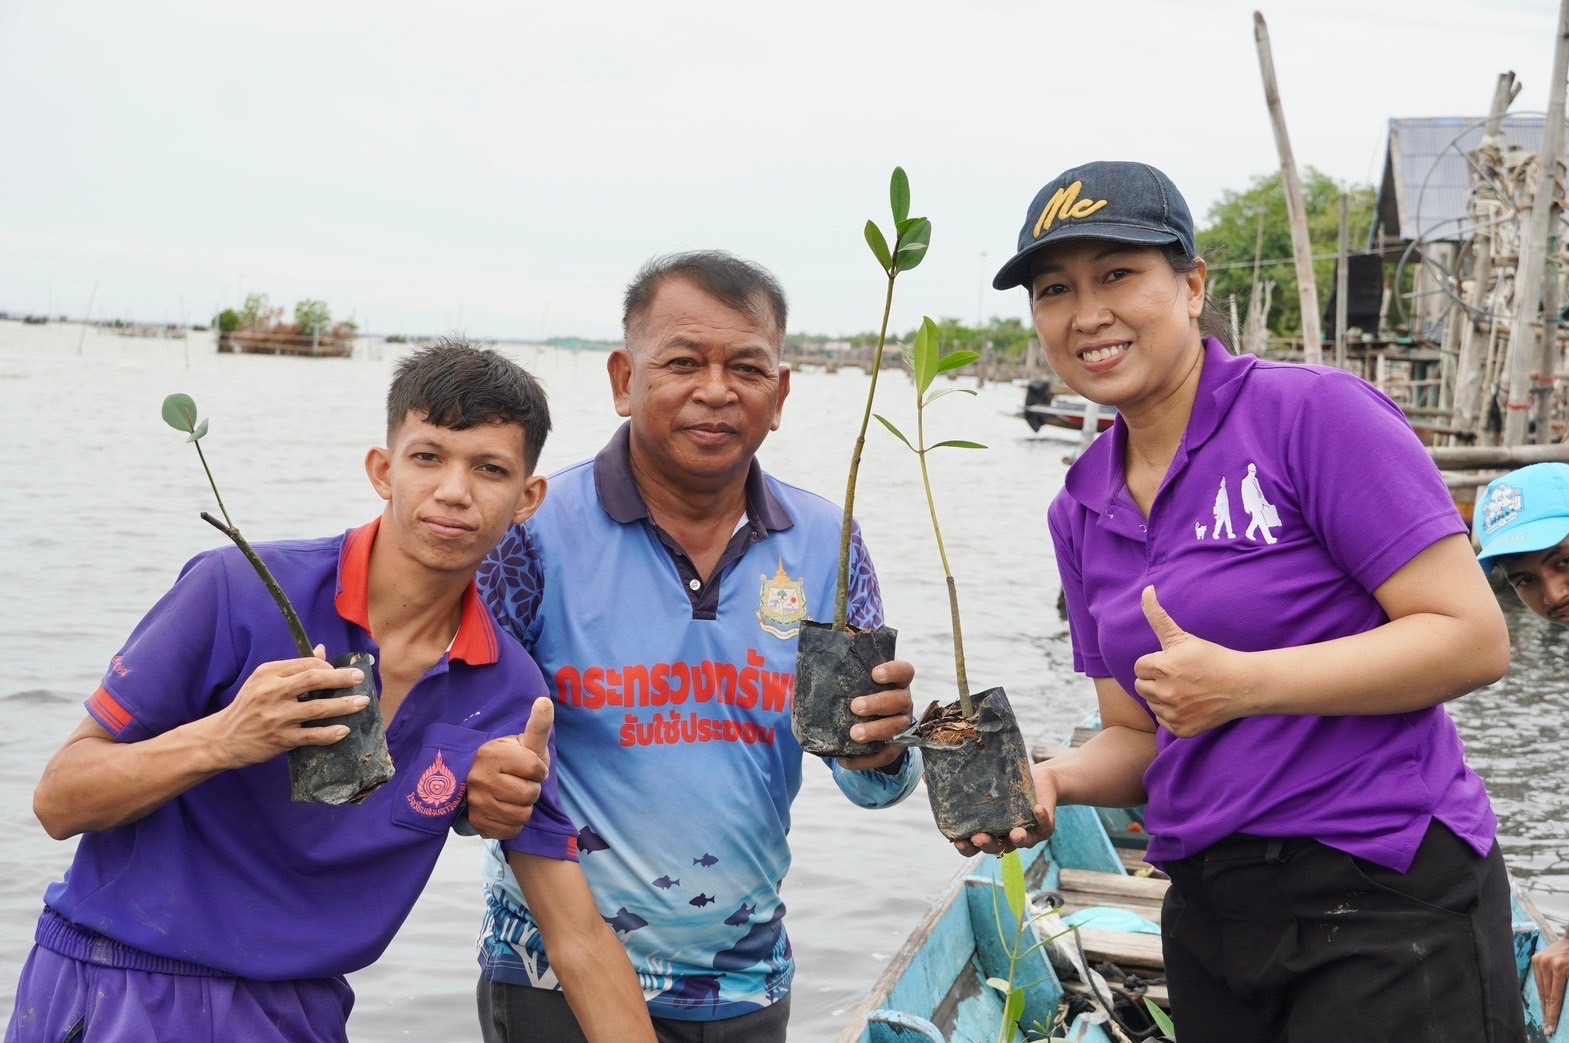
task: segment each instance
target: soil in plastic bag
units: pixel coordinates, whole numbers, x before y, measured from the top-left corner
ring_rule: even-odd
[[[802,623],[798,643],[791,724],[793,733],[805,751],[821,757],[862,756],[880,751],[886,744],[857,742],[850,738],[850,728],[864,719],[851,712],[851,700],[869,693],[894,689],[895,685],[875,683],[870,672],[879,664],[893,660],[897,631],[884,625],[872,631],[835,631],[830,625],[807,620]]]
[[[364,672],[363,680],[352,688],[315,691],[300,697],[304,700],[364,694],[370,697],[369,703],[357,713],[313,722],[307,726],[316,727],[341,724],[349,726],[349,734],[337,743],[322,747],[314,746],[295,748],[289,755],[292,801],[337,805],[360,802],[395,775],[387,745],[384,725],[373,671],[374,657],[365,651],[339,655],[331,661],[334,668],[357,667]]]
[[[1034,825],[1035,793],[1028,752],[1003,688],[992,688],[971,697],[978,711],[974,721],[966,721],[958,701],[944,706],[934,701],[916,723],[891,740],[894,744],[922,748],[925,767],[925,783],[938,830],[950,841],[966,839],[980,832],[1005,837],[1014,827]]]

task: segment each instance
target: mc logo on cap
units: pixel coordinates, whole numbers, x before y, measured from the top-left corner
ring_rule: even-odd
[[[1033,237],[1037,239],[1052,226],[1053,222],[1060,217],[1065,220],[1084,218],[1105,207],[1109,201],[1104,199],[1099,200],[1077,199],[1082,189],[1082,181],[1076,181],[1065,188],[1059,188],[1052,196],[1040,215],[1034,227]]]

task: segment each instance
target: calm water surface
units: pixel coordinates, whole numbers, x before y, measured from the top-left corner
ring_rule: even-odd
[[[196,516],[212,502],[194,452],[159,419],[159,403],[172,390],[191,393],[213,428],[204,445],[232,516],[251,540],[321,535],[359,525],[381,509],[361,469],[365,449],[381,441],[384,391],[401,346],[370,342],[350,361],[216,355],[204,334],[184,341],[131,339],[73,326],[30,327],[0,321],[0,386],[7,450],[0,457],[5,532],[0,561],[0,836],[0,1020],[8,1017],[45,886],[67,867],[74,844],[50,841],[30,814],[30,792],[46,759],[83,716],[82,706],[120,642],[189,556],[222,540]],[[991,445],[986,453],[934,454],[934,480],[964,614],[969,672],[977,688],[1005,684],[1031,742],[1060,737],[1093,703],[1088,683],[1072,673],[1065,625],[1054,610],[1059,587],[1044,525],[1044,508],[1061,482],[1068,443],[1031,435],[1013,415],[1023,395],[1011,386],[987,386],[977,398],[946,399],[938,409],[932,439],[963,437]],[[784,889],[798,966],[791,1041],[830,1040],[960,861],[933,827],[923,791],[895,809],[867,813],[844,802],[825,770],[810,763],[793,822],[795,862]],[[1563,744],[1569,712],[1563,677],[1567,638],[1505,597],[1516,650],[1510,679],[1453,704],[1473,764],[1486,779],[1503,823],[1502,842],[1512,868],[1559,923],[1569,916],[1569,773]],[[473,943],[481,907],[477,841],[451,839],[424,896],[382,961],[352,978],[359,997],[349,1032],[354,1040],[475,1040]],[[916,699],[953,698],[946,597],[913,457],[873,424],[856,508],[878,569],[901,653],[921,670]],[[761,460],[778,475],[839,501],[866,380],[859,371],[796,373],[782,428],[762,447]],[[603,355],[533,347],[502,348],[546,382],[556,425],[540,465],[548,471],[595,453],[619,422],[610,405]],[[890,372],[879,387],[879,410],[898,422],[912,416],[910,381]]]

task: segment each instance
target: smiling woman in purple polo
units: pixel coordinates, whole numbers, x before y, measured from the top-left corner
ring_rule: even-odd
[[[1071,469],[1048,515],[1069,614],[1075,667],[1094,682],[1104,728],[1079,750],[1035,767],[1040,829],[973,838],[962,851],[1034,844],[1050,834],[1057,805],[1146,806],[1150,859],[1172,876],[1162,924],[1175,1023],[1184,1039],[1233,1041],[1342,1038],[1493,1041],[1524,1039],[1504,868],[1494,839],[1496,819],[1442,703],[1499,679],[1508,666],[1508,633],[1444,484],[1398,408],[1364,381],[1338,370],[1234,356],[1207,328],[1205,275],[1187,205],[1166,175],[1140,162],[1095,162],[1062,173],[1034,197],[1013,255],[993,285],[1028,290],[1036,329],[1056,377],[1081,396],[1117,410],[1117,422]]]

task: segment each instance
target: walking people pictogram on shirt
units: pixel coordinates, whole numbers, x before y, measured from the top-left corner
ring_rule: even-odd
[[[1226,531],[1226,537],[1234,540],[1235,534],[1232,525],[1229,503],[1229,496],[1226,485],[1226,478],[1222,476],[1213,509],[1214,518],[1213,539],[1220,539],[1222,526]]]
[[[1248,475],[1242,480],[1241,491],[1244,510],[1250,515],[1251,521],[1245,533],[1246,538],[1253,540],[1255,530],[1261,530],[1266,544],[1273,544],[1277,542],[1270,529],[1282,526],[1275,506],[1265,499],[1256,472],[1256,464],[1249,462],[1248,467]]]

